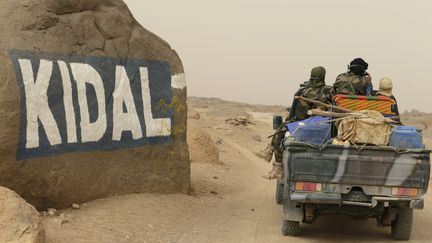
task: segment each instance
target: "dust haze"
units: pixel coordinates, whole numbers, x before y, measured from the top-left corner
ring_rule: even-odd
[[[215,97],[251,103],[288,105],[291,101],[292,93],[298,88],[298,84],[308,78],[310,69],[318,64],[327,67],[327,83],[332,85],[337,74],[344,72],[349,61],[356,57],[362,57],[369,63],[374,85],[378,87],[379,79],[385,76],[392,78],[395,86],[394,91],[402,111],[416,109],[432,113],[430,93],[432,89],[432,74],[429,59],[432,55],[432,36],[428,28],[432,23],[432,2],[427,0],[412,0],[350,1],[330,0],[326,1],[240,0],[201,1],[197,0],[169,1],[165,0],[152,1],[125,0],[138,21],[151,31],[155,31],[172,45],[182,57],[187,75],[189,95]]]

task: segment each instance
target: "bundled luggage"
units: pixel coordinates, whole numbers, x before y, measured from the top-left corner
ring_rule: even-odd
[[[353,144],[362,145],[390,146],[399,149],[422,149],[425,147],[422,140],[422,133],[414,127],[398,125],[399,123],[391,119],[396,114],[393,110],[396,101],[384,96],[379,96],[375,97],[369,96],[337,95],[333,98],[337,105],[336,107],[328,105],[326,111],[318,109],[309,111],[309,115],[316,115],[304,120],[287,124],[287,128],[292,141],[320,145],[326,144],[330,142],[339,145]],[[310,102],[317,102],[300,97],[300,99]],[[331,132],[337,130],[337,134]],[[337,111],[333,113],[333,109]]]
[[[392,129],[389,123],[386,122],[383,115],[376,111],[370,111],[361,111],[353,113],[353,116],[349,116],[342,120],[337,123],[338,130],[338,134],[337,139],[343,141],[348,141],[353,144],[370,144],[383,146],[387,146],[389,143],[391,131]]]

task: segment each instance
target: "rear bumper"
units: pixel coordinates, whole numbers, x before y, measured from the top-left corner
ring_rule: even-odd
[[[289,201],[293,203],[297,203],[308,204],[308,203],[315,204],[328,204],[345,205],[362,206],[367,207],[374,208],[380,203],[409,203],[410,208],[417,209],[424,209],[424,197],[416,198],[406,198],[384,197],[372,197],[371,202],[342,201],[341,194],[325,193],[290,193]]]
[[[342,199],[340,194],[322,193],[291,193],[290,196],[290,202],[299,203],[305,203],[324,204],[341,204]]]

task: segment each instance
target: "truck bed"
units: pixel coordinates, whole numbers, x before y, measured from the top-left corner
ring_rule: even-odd
[[[306,181],[325,183],[335,183],[355,185],[395,186],[399,187],[422,188],[425,193],[428,187],[430,172],[430,150],[417,149],[396,152],[393,148],[385,147],[367,146],[363,148],[354,146],[329,145],[324,148],[319,149],[302,143],[290,143],[286,148],[285,158],[288,162],[288,172],[290,181]]]

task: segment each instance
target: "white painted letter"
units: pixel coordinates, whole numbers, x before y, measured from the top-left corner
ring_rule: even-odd
[[[127,75],[126,69],[122,66],[116,66],[116,70],[115,89],[113,95],[113,138],[111,138],[115,141],[120,141],[123,131],[131,131],[134,141],[143,137],[142,130],[137,112],[135,103],[134,99],[130,85],[130,81]],[[125,105],[127,112],[123,112],[123,104]]]
[[[78,96],[78,100],[80,109],[81,123],[80,121],[82,143],[99,141],[105,133],[107,128],[106,109],[105,92],[103,82],[98,72],[91,66],[87,64],[77,63],[71,63],[71,67],[74,78],[77,84]],[[90,117],[87,96],[86,83],[91,84],[95,90],[98,107],[98,117],[94,123],[90,123]]]
[[[36,83],[34,80],[34,75],[31,61],[27,59],[19,59],[25,91],[27,116],[26,139],[26,148],[35,148],[39,147],[39,128],[38,119],[44,128],[48,139],[51,145],[57,145],[62,143],[60,133],[57,124],[49,107],[47,92],[53,69],[53,63],[50,61],[42,59],[40,62],[39,69],[37,74]]]
[[[174,89],[182,89],[186,88],[186,78],[184,73],[178,73],[180,74],[173,75],[172,78],[172,84],[171,84]]]
[[[76,124],[75,113],[73,105],[72,89],[70,76],[69,71],[67,64],[63,61],[58,61],[59,69],[60,67],[60,71],[62,78],[63,88],[64,98],[63,96],[64,103],[66,123],[67,133],[67,137],[68,143],[76,143],[77,141],[77,135]]]
[[[151,97],[149,85],[148,69],[144,67],[141,67],[140,70],[141,79],[142,95],[144,111],[144,115],[146,126],[146,137],[154,137],[171,136],[171,118],[165,118],[153,119],[153,116],[151,104]]]

